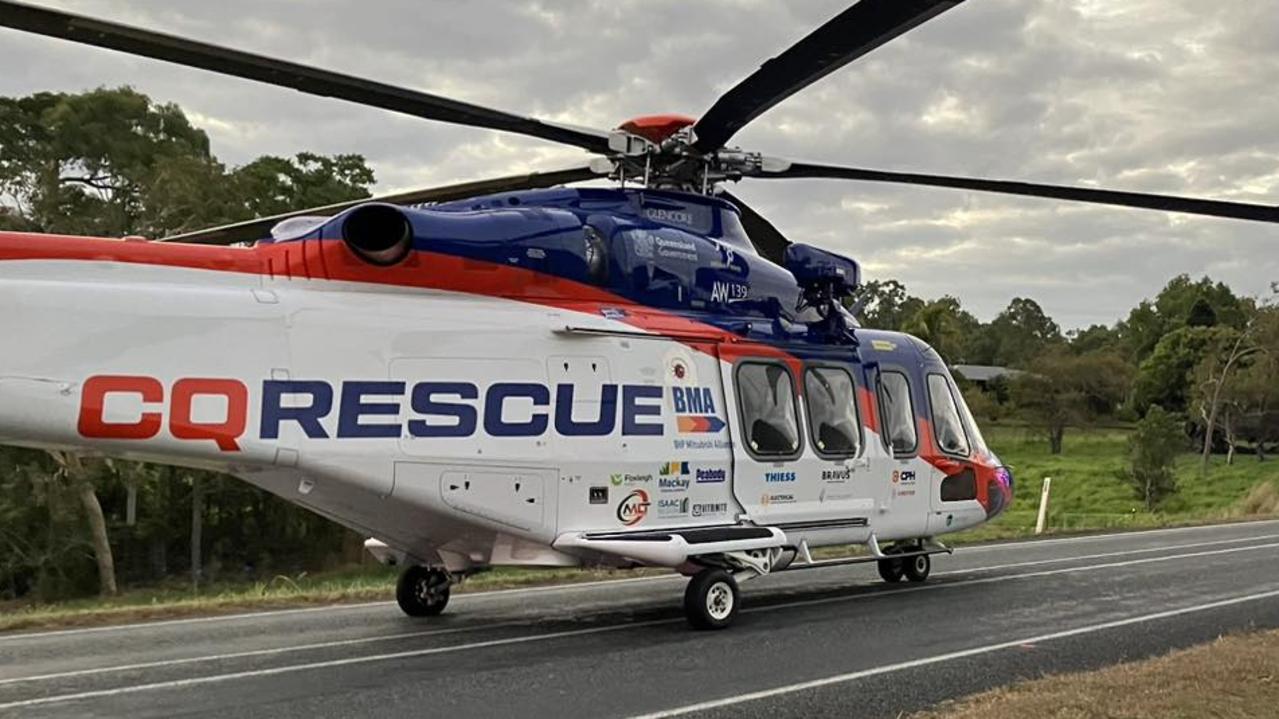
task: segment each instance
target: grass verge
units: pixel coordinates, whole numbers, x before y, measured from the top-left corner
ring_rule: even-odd
[[[930,711],[913,715],[910,719],[1084,719],[1120,717],[1127,719],[1158,719],[1204,717],[1223,719],[1271,719],[1279,715],[1279,630],[1260,633],[1228,636],[1207,644],[1155,658],[1092,671],[1051,676],[1005,687],[946,703]]]

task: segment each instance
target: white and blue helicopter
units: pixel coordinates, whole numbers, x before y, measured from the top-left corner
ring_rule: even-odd
[[[0,1],[0,25],[437,120],[528,135],[584,148],[594,159],[566,170],[488,180],[320,208],[152,241],[0,233],[0,439],[8,443],[207,468],[229,473],[363,534],[375,556],[406,566],[396,593],[405,613],[422,617],[443,611],[453,582],[494,565],[668,567],[689,576],[684,605],[692,625],[727,627],[741,607],[738,582],[774,572],[816,566],[812,548],[861,543],[874,563],[886,581],[925,581],[934,553],[950,551],[935,538],[987,522],[1012,501],[1012,476],[989,449],[938,353],[910,335],[861,329],[845,304],[859,286],[857,262],[786,238],[722,186],[746,178],[828,178],[917,184],[1268,221],[1279,219],[1275,207],[970,178],[886,172],[782,160],[726,145],[736,131],[780,101],[913,27],[959,4],[958,0],[861,0],[764,65],[716,101],[699,120],[671,115],[636,118],[609,132],[569,127],[208,44],[16,2]],[[568,182],[615,179],[613,189],[563,188]]]

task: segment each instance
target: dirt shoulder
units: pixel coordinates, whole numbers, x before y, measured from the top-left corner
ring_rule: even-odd
[[[1166,719],[1172,717],[1213,717],[1219,719],[1273,719],[1279,715],[1279,630],[1261,633],[1229,636],[1210,643],[1156,658],[1085,672],[1056,675],[997,689],[944,704],[931,711],[913,715],[909,719],[1082,719],[1122,717],[1126,719]]]

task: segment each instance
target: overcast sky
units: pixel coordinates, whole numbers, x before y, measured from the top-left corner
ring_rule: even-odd
[[[1279,4],[1263,0],[971,0],[820,82],[758,119],[733,140],[744,148],[787,157],[883,169],[987,176],[1279,204]],[[847,0],[697,0],[489,2],[402,0],[41,0],[43,4],[192,37],[553,120],[608,129],[635,115],[672,112],[698,116],[725,89],[849,4]],[[1177,273],[1208,274],[1245,294],[1262,295],[1279,276],[1279,229],[1267,225],[957,192],[833,181],[749,181],[733,188],[796,241],[814,243],[859,259],[868,278],[897,278],[922,297],[953,294],[983,319],[990,319],[1015,296],[1033,296],[1066,329],[1115,321]],[[377,193],[579,163],[581,150],[484,130],[454,127],[60,41],[0,29],[0,95],[130,84],[157,100],[177,102],[210,135],[216,155],[234,165],[266,153],[363,153],[378,174]]]

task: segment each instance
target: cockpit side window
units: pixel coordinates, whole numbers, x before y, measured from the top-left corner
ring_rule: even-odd
[[[880,403],[883,416],[883,430],[890,447],[895,455],[908,455],[915,452],[917,445],[917,435],[914,411],[910,391],[909,381],[903,373],[895,371],[882,371],[879,376],[879,387]]]
[[[963,425],[950,382],[944,375],[934,373],[928,375],[928,385],[930,402],[932,409],[935,438],[941,451],[948,454],[963,456],[970,456],[970,444]]]
[[[800,450],[800,431],[798,425],[793,381],[786,367],[779,364],[750,362],[741,364],[737,371],[737,390],[743,430],[751,454],[773,458],[795,456]]]
[[[833,367],[810,367],[805,374],[805,396],[807,401],[809,428],[812,443],[818,454],[825,457],[840,458],[853,457],[859,453],[861,441],[860,422],[857,411],[857,392],[852,378],[846,370]]]

